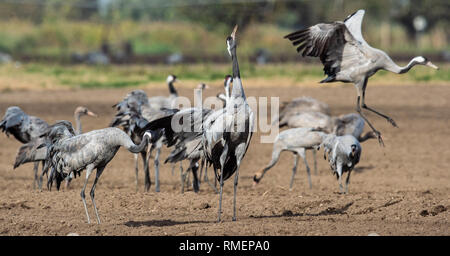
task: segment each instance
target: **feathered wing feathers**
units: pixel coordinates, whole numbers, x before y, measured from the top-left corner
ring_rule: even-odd
[[[26,163],[38,161],[45,161],[47,158],[47,148],[46,146],[42,146],[40,145],[45,144],[45,138],[39,138],[23,145],[20,147],[16,157],[14,165],[14,169],[15,169],[21,165]]]
[[[362,149],[360,144],[354,136],[350,135],[338,136],[332,135],[328,135],[323,141],[321,145],[324,147],[324,157],[328,155],[328,160],[331,168],[338,176],[342,175],[342,173],[350,170],[353,169],[356,164],[359,163],[360,158]],[[337,173],[338,169],[338,165],[341,165],[341,173]],[[354,155],[352,157],[352,151],[354,151]]]
[[[298,46],[296,50],[304,56],[319,57],[324,67],[324,73],[329,76],[320,82],[331,82],[337,79],[345,81],[350,79],[345,77],[337,78],[339,72],[355,66],[355,63],[361,63],[363,64],[368,61],[361,47],[362,43],[355,39],[354,37],[347,27],[345,23],[341,22],[335,22],[331,23],[321,23],[310,27],[306,29],[294,32],[285,36],[288,39],[292,42],[294,46]]]
[[[365,12],[364,10],[358,10],[352,14],[347,17],[344,21],[345,24],[348,29],[355,39],[357,40],[362,44],[367,44],[362,35],[362,31],[361,26],[362,28],[362,23]]]
[[[13,106],[8,108],[3,118],[0,122],[0,130],[6,133],[6,135],[12,134],[18,140],[23,143],[26,143],[38,137],[43,134],[46,130],[48,126],[46,122],[38,118],[33,116],[29,116],[25,113],[17,106]]]

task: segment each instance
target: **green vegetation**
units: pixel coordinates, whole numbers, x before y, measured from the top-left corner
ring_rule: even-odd
[[[132,87],[145,86],[153,83],[163,85],[168,74],[176,74],[183,83],[191,84],[201,82],[220,84],[225,75],[231,72],[231,65],[219,64],[173,65],[139,65],[121,66],[113,65],[107,66],[65,65],[49,65],[37,63],[31,63],[18,66],[11,64],[0,66],[0,90],[5,90],[41,88],[109,88]],[[315,84],[324,78],[321,65],[309,65],[293,63],[262,65],[257,65],[242,61],[241,68],[241,73],[244,80],[250,81],[257,87],[260,83],[273,84]],[[384,84],[411,84],[415,83],[438,84],[450,84],[450,64],[437,64],[441,67],[438,71],[422,66],[417,66],[407,73],[402,75],[393,74],[386,71],[380,71],[371,79],[371,83]]]
[[[89,51],[98,51],[103,42],[108,42],[112,48],[112,52],[119,52],[125,42],[131,43],[135,55],[163,55],[173,53],[179,53],[200,58],[206,56],[223,56],[227,53],[224,48],[224,40],[235,23],[239,25],[240,56],[252,56],[263,49],[273,56],[292,56],[295,52],[289,42],[282,37],[295,29],[322,22],[341,20],[356,10],[362,8],[367,10],[363,25],[364,37],[372,46],[383,49],[390,54],[407,54],[411,55],[439,53],[443,51],[450,51],[448,32],[449,19],[448,0],[438,0],[422,1],[417,0],[403,1],[399,0],[335,1],[322,0],[310,1],[232,1],[226,0],[208,1],[186,0],[105,0],[101,1],[93,0],[27,0],[23,1],[0,1],[0,52],[10,53],[16,58],[34,56],[67,59],[73,52],[85,53]],[[412,21],[419,16],[426,18],[426,27],[420,34],[416,34]]]

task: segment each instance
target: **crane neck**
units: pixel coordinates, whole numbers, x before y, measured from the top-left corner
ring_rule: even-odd
[[[233,76],[233,87],[232,89],[231,96],[235,98],[237,97],[241,97],[245,98],[245,95],[240,77],[240,72],[239,67],[236,50],[237,46],[236,46],[231,49],[232,66]]]
[[[78,135],[82,133],[81,117],[81,113],[80,112],[76,112],[74,116],[76,126],[76,130],[75,131],[76,135]]]
[[[202,89],[197,89],[199,88],[195,89],[194,90],[194,106],[200,108],[201,108],[203,104],[202,103]]]
[[[402,67],[400,66],[399,66],[391,60],[391,64],[390,65],[386,67],[386,70],[390,71],[394,73],[401,74],[408,72],[411,68],[417,64],[419,63],[413,58],[407,65]]]
[[[139,145],[135,145],[133,142],[132,144],[128,149],[130,152],[135,153],[139,153],[143,151],[148,144],[150,137],[149,139],[148,134],[145,133]],[[131,139],[130,140],[131,142]]]
[[[369,139],[376,138],[376,137],[372,132],[369,132],[365,133],[362,137],[361,135],[358,139],[359,142],[363,142]]]
[[[169,91],[171,95],[178,96],[177,90],[175,88],[173,84],[173,81],[169,81],[171,82],[168,82]]]

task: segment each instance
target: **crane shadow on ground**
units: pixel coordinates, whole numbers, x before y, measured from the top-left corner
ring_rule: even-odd
[[[326,208],[328,209],[323,210],[318,213],[294,213],[290,210],[286,210],[281,213],[282,214],[271,215],[255,216],[251,215],[250,218],[271,218],[292,217],[300,217],[302,216],[315,217],[333,215],[344,215],[348,213],[346,212],[351,205],[355,202],[351,202],[339,208],[331,207]]]
[[[353,171],[357,173],[361,173],[365,172],[369,170],[371,170],[375,168],[373,165],[368,165],[370,166],[365,166],[355,167]]]
[[[129,221],[123,224],[128,227],[154,226],[158,227],[169,226],[182,225],[186,224],[205,223],[212,223],[209,221],[176,221],[168,219],[163,219],[165,220],[160,220],[140,221]]]

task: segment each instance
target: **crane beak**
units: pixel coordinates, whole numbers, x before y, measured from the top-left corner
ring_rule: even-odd
[[[87,115],[94,117],[98,117],[98,115],[91,111],[89,111],[88,110]]]
[[[235,25],[235,26],[232,33],[231,34],[232,39],[233,38],[234,41],[235,39],[235,35],[238,28],[238,25]]]
[[[430,61],[428,61],[428,63],[427,61],[425,65],[437,70],[440,70],[438,69],[440,68],[435,65]]]

